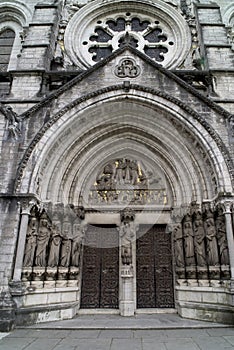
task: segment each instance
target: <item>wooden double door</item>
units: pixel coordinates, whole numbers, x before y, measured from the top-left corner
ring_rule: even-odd
[[[173,276],[172,259],[171,236],[165,232],[165,225],[157,225],[151,226],[145,225],[141,225],[138,234],[138,238],[136,244],[136,255],[137,287],[137,308],[174,308],[174,295]]]
[[[105,225],[104,226],[90,225],[86,233],[83,255],[82,282],[81,293],[81,308],[119,308],[119,241],[117,227]],[[165,225],[153,225],[155,226],[140,225],[137,235],[136,248],[136,269],[137,291],[137,308],[174,308],[174,294],[171,241],[171,236],[165,232]]]
[[[93,225],[89,225],[86,235],[83,256],[82,288],[81,291],[81,308],[119,308],[119,247],[118,232],[115,226],[101,225],[103,226]]]

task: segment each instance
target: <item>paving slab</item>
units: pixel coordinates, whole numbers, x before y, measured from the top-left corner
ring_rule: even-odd
[[[229,342],[230,344],[234,346],[234,336],[226,336],[226,334],[223,338]]]
[[[47,323],[24,327],[20,327],[9,334],[4,333],[4,337],[0,341],[0,350],[224,350],[234,350],[234,328],[227,325],[182,319],[177,315],[157,315],[140,315],[124,318],[117,315],[82,315],[72,320]]]
[[[220,350],[225,349],[232,346],[232,344],[222,337],[215,337],[211,336],[207,337],[201,336],[200,337],[196,337],[195,341],[201,350]]]
[[[158,342],[157,340],[149,339],[143,339],[142,342],[142,350],[167,350],[165,343]]]
[[[177,339],[175,343],[175,341],[165,342],[166,349],[169,350],[201,350],[197,344],[190,340],[184,339]]]
[[[142,350],[142,343],[141,339],[113,339],[110,350]]]
[[[133,338],[133,331],[131,330],[121,330],[121,333],[119,330],[115,329],[111,330],[101,330],[99,334],[99,338],[116,338],[129,339]]]
[[[77,350],[110,350],[111,342],[113,340],[109,339],[95,339],[97,340],[92,339],[88,341],[83,339],[82,338],[79,342],[78,340],[78,345],[76,349]],[[64,350],[66,349],[65,347]],[[120,350],[119,348],[118,350]]]
[[[40,339],[37,339],[24,348],[24,350],[45,350],[43,349],[49,350],[53,350],[56,345],[60,343],[60,339],[42,338],[44,339],[38,338]]]
[[[150,329],[152,330],[145,329],[142,329],[138,330],[134,330],[133,332],[134,338],[155,338],[159,339],[163,338],[163,339],[167,338],[166,330],[156,330]]]
[[[27,346],[34,342],[37,339],[25,337],[21,338],[10,338],[6,337],[0,340],[0,350],[22,350],[26,348],[26,346]]]
[[[71,330],[69,334],[69,339],[74,339],[72,338],[79,339],[95,339],[99,337],[100,332],[101,331],[97,329],[95,330],[85,330],[79,329],[81,330]]]

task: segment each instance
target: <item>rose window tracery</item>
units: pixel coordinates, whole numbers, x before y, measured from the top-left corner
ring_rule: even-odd
[[[64,49],[66,54],[74,65],[82,69],[88,68],[109,55],[127,43],[143,53],[149,56],[158,63],[167,68],[173,69],[179,67],[191,50],[191,34],[187,23],[179,11],[169,4],[161,0],[154,1],[150,0],[117,0],[113,1],[93,0],[78,10],[67,23],[64,35]]]
[[[173,40],[169,39],[167,31],[159,21],[149,17],[140,19],[142,18],[128,12],[116,18],[109,18],[99,19],[96,21],[95,28],[89,38],[82,43],[84,47],[86,47],[88,52],[91,56],[92,61],[97,62],[106,57],[119,48],[128,43],[130,45],[144,53],[159,63],[163,62],[165,60],[165,56],[174,44]]]

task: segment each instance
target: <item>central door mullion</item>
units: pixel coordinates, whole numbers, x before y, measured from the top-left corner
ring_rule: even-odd
[[[157,269],[156,256],[156,243],[157,245],[156,241],[155,232],[152,232],[152,250],[154,265],[154,297],[155,295],[154,302],[154,307],[156,307],[157,303],[157,278],[156,273]]]
[[[100,261],[99,268],[100,266],[99,277],[99,309],[101,306],[102,290],[102,250],[101,248],[97,248],[99,252],[99,257]]]

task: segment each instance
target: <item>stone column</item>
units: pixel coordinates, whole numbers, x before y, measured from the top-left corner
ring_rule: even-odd
[[[233,282],[234,284],[234,243],[233,230],[232,219],[231,206],[233,203],[233,201],[226,201],[223,203],[225,219],[226,229],[227,239],[229,252],[230,266],[231,275],[231,279]]]
[[[13,276],[13,282],[16,282],[21,281],[21,277],[23,262],[25,246],[27,230],[28,226],[30,212],[32,208],[35,204],[35,202],[31,201],[25,201],[22,205],[21,219],[17,246],[16,257]]]

